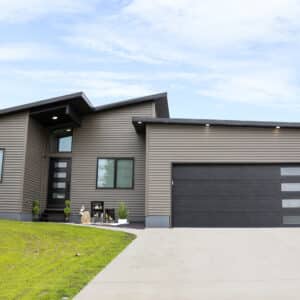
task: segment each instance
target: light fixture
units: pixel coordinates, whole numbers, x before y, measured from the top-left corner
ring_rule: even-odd
[[[136,122],[140,125],[142,125],[142,121],[140,121]]]
[[[276,129],[280,129],[280,126],[276,126]]]
[[[205,124],[206,127],[210,127],[210,124],[206,123],[208,124]]]
[[[52,120],[57,120],[58,118],[58,116],[54,116],[56,115],[52,116]]]
[[[69,128],[65,130],[67,131],[65,132],[71,132],[73,130]]]

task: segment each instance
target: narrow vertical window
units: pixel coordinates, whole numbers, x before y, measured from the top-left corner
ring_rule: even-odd
[[[126,188],[130,189],[133,188],[133,160],[129,159],[118,159],[117,162],[117,173],[116,184],[116,188]]]
[[[114,188],[115,165],[115,160],[113,159],[98,159],[98,169],[97,184],[97,188]]]

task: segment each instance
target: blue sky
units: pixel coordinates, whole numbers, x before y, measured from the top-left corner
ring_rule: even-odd
[[[79,91],[84,91],[95,105],[167,91],[172,117],[300,121],[300,1],[296,0],[209,0],[108,0],[0,0],[0,83],[1,93],[0,108]]]

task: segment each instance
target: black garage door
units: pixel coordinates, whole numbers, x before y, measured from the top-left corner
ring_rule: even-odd
[[[296,166],[290,166],[286,168],[278,165],[173,165],[172,215],[172,225],[175,227],[258,227],[281,226],[284,221],[288,225],[295,225],[300,222],[300,200],[296,201],[300,198],[300,182],[298,188],[296,183],[300,181],[300,168]]]

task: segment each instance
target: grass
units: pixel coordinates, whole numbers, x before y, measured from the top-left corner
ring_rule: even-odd
[[[113,231],[94,228],[51,223],[37,223],[0,220],[0,299],[6,300],[15,299],[61,299],[66,296],[70,299],[116,256],[135,238],[134,235],[122,232]]]

